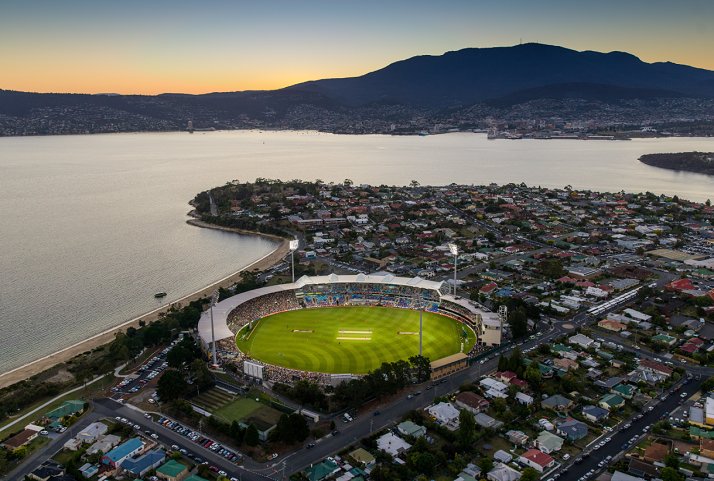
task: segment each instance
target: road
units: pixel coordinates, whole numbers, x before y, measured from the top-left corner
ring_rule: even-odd
[[[655,406],[652,411],[644,411],[641,419],[631,421],[631,427],[625,429],[621,427],[616,431],[604,434],[600,439],[609,436],[613,439],[603,447],[597,450],[589,448],[582,453],[583,461],[577,464],[572,461],[567,470],[567,479],[578,479],[591,470],[598,472],[606,469],[607,465],[599,468],[598,463],[608,456],[616,457],[626,448],[624,444],[629,442],[632,437],[637,436],[638,439],[646,434],[645,427],[652,425],[663,417],[667,417],[668,413],[677,408],[683,401],[678,392],[671,392],[664,402],[658,399],[649,405]],[[690,395],[698,390],[704,379],[684,379],[681,391],[686,391]],[[546,479],[559,470],[557,470],[542,477]]]

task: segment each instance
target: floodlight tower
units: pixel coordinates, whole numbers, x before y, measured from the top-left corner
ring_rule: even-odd
[[[419,356],[423,355],[423,299],[421,298],[421,294],[416,290],[412,297],[415,302],[417,307],[419,311]]]
[[[292,281],[294,284],[295,280],[294,257],[294,252],[298,249],[299,245],[299,240],[297,239],[292,239],[294,240],[290,240],[289,246],[291,255],[292,277]]]
[[[211,330],[212,340],[212,364],[214,368],[218,368],[217,352],[216,347],[215,332],[214,328],[213,307],[217,303],[219,295],[218,290],[214,290],[212,294],[210,305]]]
[[[453,293],[454,297],[456,296],[457,276],[457,267],[458,251],[458,247],[457,245],[453,243],[449,243],[448,246],[451,253],[454,257],[454,280]]]

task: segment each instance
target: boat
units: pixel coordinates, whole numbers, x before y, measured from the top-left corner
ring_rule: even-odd
[[[165,292],[159,292],[154,295],[155,298],[159,299],[164,297],[168,294]]]

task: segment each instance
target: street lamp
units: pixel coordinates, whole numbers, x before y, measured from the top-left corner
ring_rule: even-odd
[[[294,240],[290,240],[289,246],[291,254],[292,276],[292,283],[296,282],[295,281],[294,257],[294,252],[298,249],[299,245],[299,240],[297,239],[292,239]]]
[[[211,330],[212,340],[212,363],[214,368],[218,367],[217,355],[216,350],[216,345],[214,325],[213,310],[214,305],[217,303],[219,295],[218,290],[214,290],[212,294],[210,305]]]
[[[457,245],[453,243],[449,243],[448,246],[450,252],[454,257],[454,281],[453,292],[454,298],[456,295],[457,270],[458,249]]]

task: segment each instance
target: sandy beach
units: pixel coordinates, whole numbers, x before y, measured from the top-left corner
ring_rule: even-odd
[[[54,353],[4,373],[0,375],[0,388],[6,387],[40,373],[58,364],[65,362],[78,355],[112,341],[116,333],[123,331],[130,327],[138,327],[141,322],[149,323],[159,318],[160,314],[172,306],[180,306],[205,296],[210,296],[212,292],[220,287],[228,287],[240,280],[241,273],[245,270],[265,270],[282,260],[289,252],[289,241],[276,236],[208,224],[197,219],[190,219],[186,222],[197,227],[215,229],[245,235],[258,235],[280,243],[275,250],[242,269],[184,297],[127,321],[113,328],[109,329]]]

